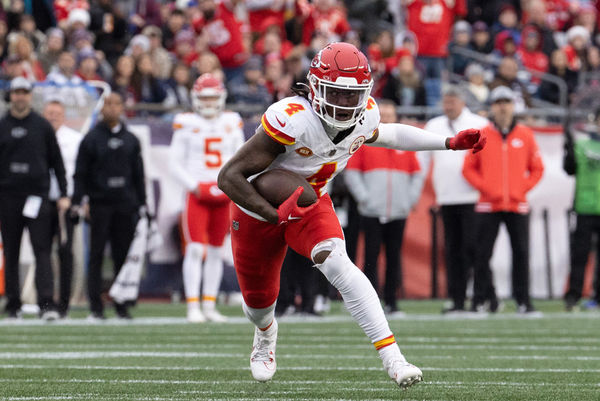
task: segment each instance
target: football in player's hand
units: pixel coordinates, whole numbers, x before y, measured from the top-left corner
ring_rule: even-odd
[[[273,206],[277,208],[285,200],[299,187],[303,187],[304,189],[297,202],[299,206],[304,207],[309,206],[317,201],[317,195],[312,187],[302,176],[290,171],[282,169],[272,169],[261,174],[253,179],[251,182],[257,192]]]

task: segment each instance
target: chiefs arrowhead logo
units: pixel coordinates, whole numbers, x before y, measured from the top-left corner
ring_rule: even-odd
[[[355,153],[364,143],[366,139],[365,138],[364,136],[360,136],[354,140],[350,146],[349,151],[349,152],[351,155]]]
[[[312,150],[307,147],[303,147],[295,150],[300,156],[307,157],[311,156],[313,154]]]

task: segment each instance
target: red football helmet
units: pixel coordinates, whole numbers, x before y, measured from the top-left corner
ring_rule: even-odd
[[[222,81],[210,73],[204,73],[195,82],[191,92],[191,98],[194,111],[206,118],[213,118],[224,109],[227,93]]]
[[[329,44],[313,58],[307,78],[310,86],[310,94],[309,98],[315,111],[329,126],[342,130],[353,126],[363,117],[373,84],[370,67],[366,56],[354,46],[348,43],[339,42]]]

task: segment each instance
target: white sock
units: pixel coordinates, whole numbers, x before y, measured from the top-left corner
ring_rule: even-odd
[[[199,303],[200,285],[202,273],[202,259],[204,248],[202,244],[198,243],[189,243],[186,247],[186,252],[184,258],[182,270],[184,287],[187,303]]]
[[[322,264],[315,265],[326,277],[331,284],[341,293],[346,307],[349,312],[373,343],[381,356],[393,353],[401,354],[390,329],[376,292],[368,279],[357,266],[353,264],[346,253],[343,241],[336,239],[326,241],[332,246],[322,247],[320,250],[327,250],[331,252]],[[313,256],[317,253],[313,249]]]
[[[395,342],[378,350],[379,355],[383,362],[394,360],[399,360],[406,361],[397,344]]]
[[[215,307],[217,297],[221,282],[223,271],[223,261],[221,255],[221,248],[208,245],[206,252],[206,258],[203,265],[203,277],[204,277],[202,285],[202,306],[205,311],[214,309]]]
[[[243,303],[242,307],[247,318],[257,327],[262,330],[267,329],[272,327],[275,319],[274,314],[275,307],[275,303],[268,307],[259,309],[252,308]]]

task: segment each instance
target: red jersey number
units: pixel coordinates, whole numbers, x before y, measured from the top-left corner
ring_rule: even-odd
[[[366,108],[368,110],[372,110],[375,104],[375,103],[374,99],[370,97],[368,100]]]
[[[321,190],[324,187],[334,174],[337,168],[337,162],[330,162],[322,165],[320,169],[316,173],[306,179],[311,185],[319,198],[322,195]]]
[[[286,106],[288,106],[285,110],[286,113],[290,116],[300,111],[301,111],[305,110],[304,106],[300,104],[296,103],[290,103]]]
[[[219,144],[222,142],[222,138],[205,138],[205,149],[206,161],[205,163],[208,168],[217,168],[221,167],[222,163],[222,158],[220,149],[215,149],[214,146]]]

